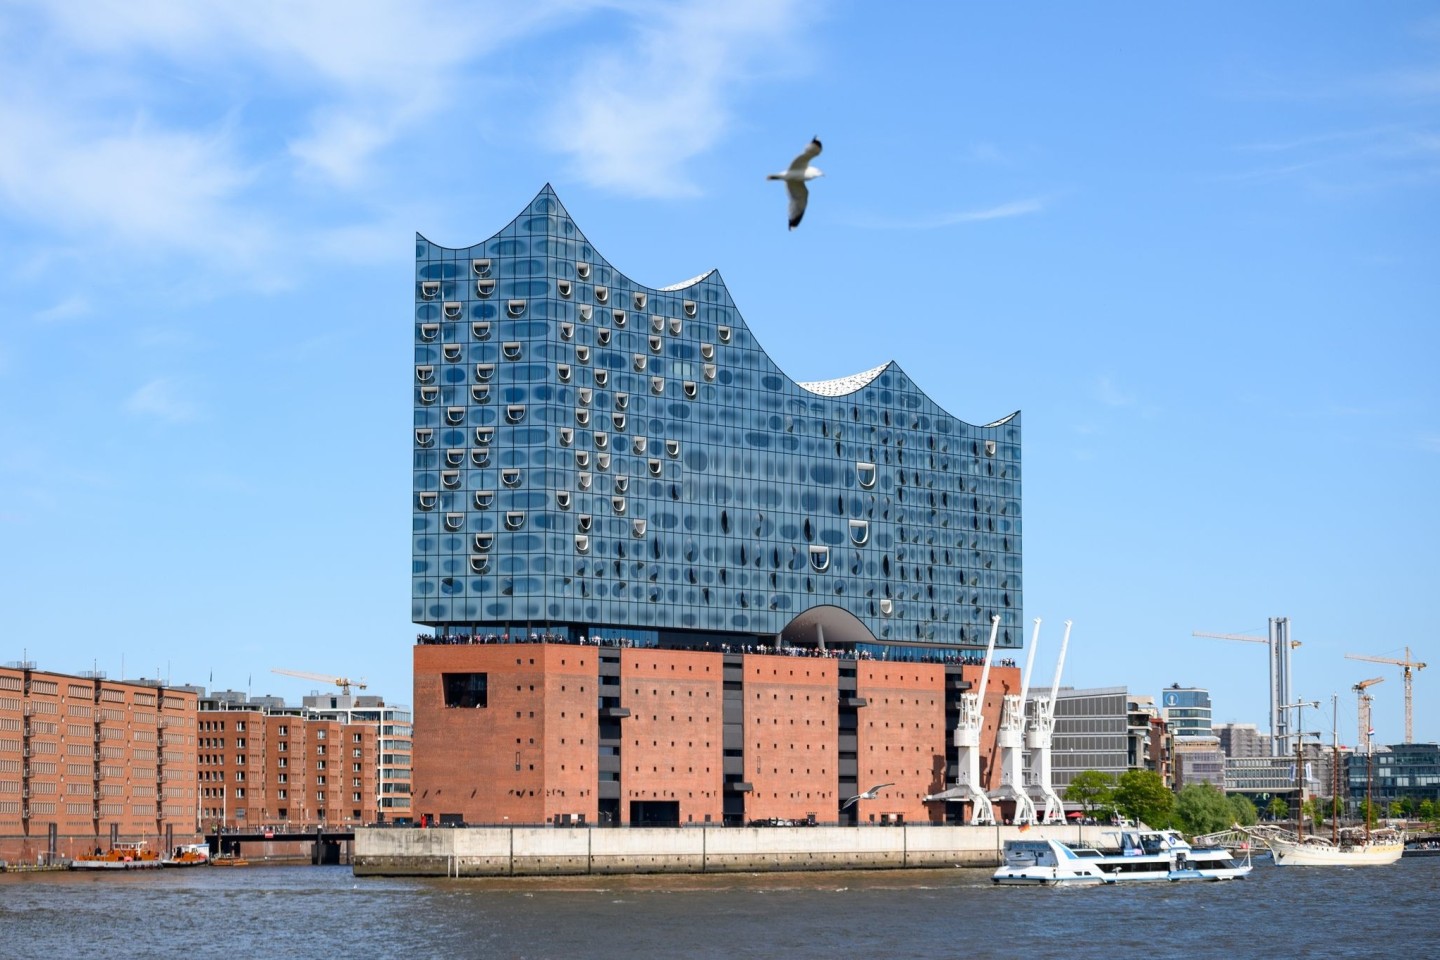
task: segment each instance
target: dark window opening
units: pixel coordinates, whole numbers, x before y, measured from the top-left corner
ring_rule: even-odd
[[[444,697],[446,707],[469,708],[482,708],[488,706],[488,675],[484,673],[445,673],[443,677]]]

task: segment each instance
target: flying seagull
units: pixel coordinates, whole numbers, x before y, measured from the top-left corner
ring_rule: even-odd
[[[847,799],[840,809],[846,809],[860,800],[871,800],[876,799],[878,791],[886,787],[894,785],[893,783],[884,783],[873,786],[868,790],[862,793]]]
[[[788,218],[791,231],[798,226],[805,212],[808,199],[807,181],[823,176],[822,171],[810,165],[810,161],[821,153],[822,145],[818,138],[813,139],[805,150],[798,155],[784,172],[768,175],[767,179],[784,181],[789,195]]]

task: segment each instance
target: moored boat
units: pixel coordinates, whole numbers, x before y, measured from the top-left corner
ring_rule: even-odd
[[[991,878],[994,883],[1005,885],[1084,885],[1154,881],[1227,880],[1243,877],[1253,869],[1249,859],[1237,860],[1226,848],[1195,848],[1176,831],[1139,828],[1125,828],[1106,835],[1117,838],[1113,846],[1104,850],[1063,843],[1055,839],[1007,841],[1004,849],[1006,861]]]
[[[71,861],[70,868],[77,870],[121,870],[157,868],[163,864],[158,853],[150,849],[144,841],[136,842],[117,842],[107,851],[96,850],[95,854],[84,854]]]
[[[250,861],[236,854],[221,854],[209,859],[211,866],[224,867],[235,867],[248,866]]]
[[[1294,840],[1271,835],[1266,840],[1277,866],[1380,866],[1392,864],[1401,859],[1405,849],[1404,841],[1400,836],[1378,832],[1368,837],[1342,837],[1338,843],[1322,837],[1310,836]]]
[[[204,865],[210,861],[209,848],[208,844],[202,843],[179,845],[161,862],[166,867],[187,867]]]

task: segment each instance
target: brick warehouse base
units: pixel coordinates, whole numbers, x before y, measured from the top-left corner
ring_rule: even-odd
[[[991,867],[1001,864],[1004,841],[1022,835],[1019,826],[959,827],[922,825],[889,827],[811,827],[745,828],[701,827],[627,829],[511,827],[416,829],[357,829],[353,869],[355,876],[428,876],[471,877],[673,873],[697,873]],[[1035,826],[1024,832],[1026,839],[1052,838],[1068,842],[1100,839],[1101,826]]]

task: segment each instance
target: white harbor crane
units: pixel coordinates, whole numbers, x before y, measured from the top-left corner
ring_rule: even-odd
[[[991,801],[1013,801],[1015,805],[1012,821],[1016,824],[1036,823],[1036,807],[1023,785],[1023,756],[1026,696],[1042,619],[1035,618],[1032,638],[1019,694],[1006,694],[1003,699],[1002,717],[997,736],[997,745],[1000,752],[1001,784],[987,795]]]
[[[1027,791],[1035,800],[1044,802],[1044,809],[1039,822],[1050,824],[1063,823],[1065,819],[1062,801],[1054,789],[1051,768],[1051,747],[1055,722],[1054,711],[1073,621],[1067,620],[1049,697],[1037,696],[1034,700],[1033,713],[1026,737],[1031,762],[1026,784]]]
[[[276,668],[272,668],[271,672],[278,674],[332,684],[340,688],[342,695],[349,696],[351,687],[353,686],[363,691],[367,686],[364,679],[352,680],[344,676],[330,675]]]
[[[1417,671],[1426,667],[1426,663],[1413,660],[1410,654],[1410,648],[1406,646],[1404,659],[1354,654],[1345,654],[1346,658],[1365,661],[1397,665],[1403,667],[1405,734],[1405,743],[1413,743],[1412,668]]]
[[[992,804],[981,787],[980,768],[980,752],[983,723],[983,703],[1000,619],[998,615],[992,615],[992,627],[978,691],[974,689],[963,692],[960,697],[960,716],[954,735],[954,741],[957,748],[957,768],[956,781],[953,787],[925,797],[922,802],[955,800],[972,804],[970,825],[994,825],[995,819]]]

